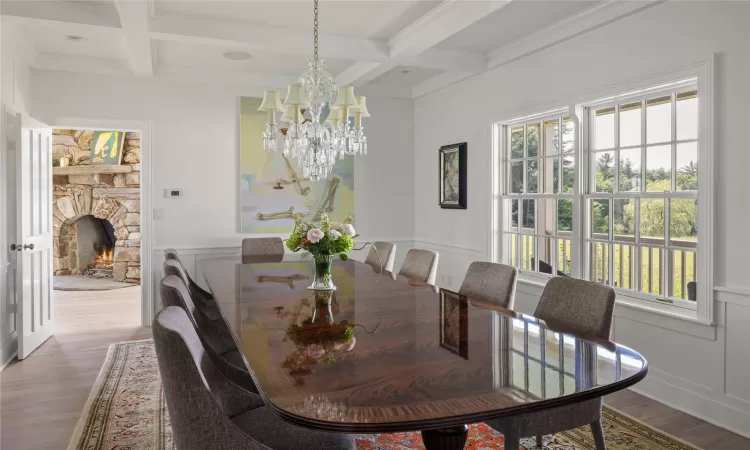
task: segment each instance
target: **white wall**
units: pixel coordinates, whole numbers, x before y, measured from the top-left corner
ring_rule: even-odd
[[[153,207],[164,209],[163,219],[154,221],[154,247],[213,247],[238,246],[243,236],[238,231],[239,95],[263,95],[259,90],[191,84],[161,80],[112,77],[32,70],[33,112],[40,120],[53,125],[61,118],[78,117],[149,121],[153,123]],[[397,193],[411,190],[412,159],[408,156],[412,147],[412,101],[373,97],[367,101],[373,117],[365,121],[370,151],[366,157],[359,156],[355,169],[356,219],[363,231],[376,237],[411,236],[413,229],[412,198]],[[162,195],[165,188],[182,188],[182,199],[165,199]],[[393,220],[386,214],[392,211],[400,212],[404,220]],[[398,167],[393,163],[397,157],[408,163]],[[386,202],[378,196],[385,194],[393,197]]]
[[[32,70],[31,81],[33,92],[32,113],[43,122],[54,125],[64,118],[120,119],[152,122],[152,206],[163,210],[162,219],[153,221],[153,271],[158,276],[161,272],[161,250],[170,247],[197,255],[236,251],[245,235],[238,232],[239,190],[239,96],[262,96],[262,90],[229,86],[223,87],[171,80],[115,77]],[[355,157],[355,224],[364,239],[412,239],[414,224],[412,186],[413,162],[413,101],[375,97],[367,99],[372,117],[364,121],[369,147],[368,155]],[[182,189],[181,199],[164,199],[164,188]],[[144,220],[148,220],[150,212],[144,211]]]
[[[470,261],[489,258],[491,183],[492,122],[568,105],[567,100],[607,87],[678,69],[707,59],[716,51],[715,146],[716,182],[714,268],[716,286],[725,290],[717,292],[716,327],[693,326],[664,316],[617,307],[614,339],[643,352],[651,364],[650,376],[636,388],[650,396],[750,436],[750,354],[747,350],[750,334],[750,279],[747,275],[750,241],[746,236],[750,215],[748,114],[750,69],[749,2],[671,2],[659,5],[416,100],[415,105],[415,245],[435,248],[441,252],[438,280],[442,285],[458,288]],[[466,141],[468,145],[468,210],[441,210],[437,204],[436,180],[437,150],[441,145]],[[541,291],[540,286],[519,286],[516,309],[532,313]]]
[[[0,97],[1,101],[18,112],[27,113],[30,108],[30,81],[29,57],[33,57],[26,41],[16,29],[3,24],[0,19]]]

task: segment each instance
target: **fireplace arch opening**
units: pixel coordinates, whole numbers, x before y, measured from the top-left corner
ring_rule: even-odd
[[[88,214],[67,222],[61,229],[59,244],[61,253],[65,255],[64,274],[91,276],[97,278],[114,278],[113,267],[115,256],[115,249],[117,242],[115,228],[109,220],[96,217]]]

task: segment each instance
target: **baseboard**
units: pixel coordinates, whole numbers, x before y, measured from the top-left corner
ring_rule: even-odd
[[[750,438],[750,413],[738,409],[716,400],[679,387],[650,375],[630,389],[635,392],[656,401],[742,436]]]
[[[17,356],[18,341],[14,331],[9,342],[4,345],[0,351],[0,372]]]

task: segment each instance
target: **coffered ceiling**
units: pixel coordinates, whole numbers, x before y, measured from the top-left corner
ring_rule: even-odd
[[[32,68],[128,76],[196,79],[207,82],[282,89],[297,79],[312,51],[312,0],[214,0],[104,0],[100,1],[30,0],[21,1],[5,0],[0,3],[4,39],[11,39],[23,49]],[[623,0],[523,0],[501,1],[471,0],[320,0],[320,53],[340,85],[354,84],[360,92],[408,98],[417,97],[498,66],[659,2],[630,2]]]

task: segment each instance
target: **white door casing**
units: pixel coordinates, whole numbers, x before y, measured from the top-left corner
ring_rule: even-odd
[[[20,115],[20,148],[16,149],[17,226],[16,231],[16,291],[18,346],[18,359],[24,359],[52,335],[54,328],[54,305],[52,291],[52,217],[51,202],[52,198],[51,149],[52,145],[51,128],[25,115]]]

